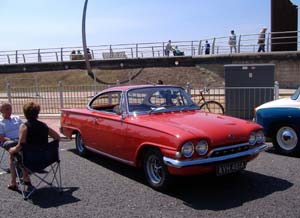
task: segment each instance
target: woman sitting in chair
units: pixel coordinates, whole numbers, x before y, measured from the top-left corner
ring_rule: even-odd
[[[19,140],[16,146],[9,149],[10,157],[11,182],[11,183],[7,188],[13,190],[18,190],[16,179],[16,174],[13,163],[14,159],[13,157],[20,152],[22,148],[22,144],[27,143],[25,144],[32,145],[43,145],[48,143],[48,135],[56,140],[60,140],[59,134],[54,130],[49,127],[44,123],[38,120],[38,116],[40,111],[40,105],[34,102],[27,102],[23,107],[23,111],[24,115],[27,120],[25,123],[21,124],[19,131]],[[30,180],[27,170],[22,169],[23,176],[23,180],[24,184],[30,187],[32,186]]]

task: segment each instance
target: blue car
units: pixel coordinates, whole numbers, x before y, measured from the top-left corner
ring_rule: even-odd
[[[266,137],[271,138],[274,146],[277,151],[282,154],[287,155],[300,155],[300,86],[291,97],[287,98],[280,99],[266,103],[260,106],[255,109],[255,121],[264,127],[264,132]]]

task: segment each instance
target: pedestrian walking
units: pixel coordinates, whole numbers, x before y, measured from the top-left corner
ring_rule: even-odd
[[[171,45],[171,40],[169,40],[165,48],[165,56],[169,56],[171,51],[173,51],[172,44]]]
[[[267,28],[265,26],[261,31],[259,35],[258,41],[259,49],[258,47],[258,52],[265,52],[265,44],[266,32]]]

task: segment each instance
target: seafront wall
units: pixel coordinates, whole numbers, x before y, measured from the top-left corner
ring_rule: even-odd
[[[123,69],[161,67],[189,67],[193,66],[206,68],[210,71],[218,74],[224,77],[224,65],[231,64],[269,64],[271,63],[275,65],[275,78],[279,83],[281,88],[294,88],[300,85],[300,52],[271,52],[273,53],[237,54],[216,55],[198,56],[185,56],[149,58],[116,59],[98,60],[92,60],[90,61],[92,68],[105,69]],[[34,72],[59,70],[78,69],[85,69],[86,67],[85,61],[81,60],[77,61],[54,62],[32,63],[25,63],[0,65],[0,73],[11,73]]]

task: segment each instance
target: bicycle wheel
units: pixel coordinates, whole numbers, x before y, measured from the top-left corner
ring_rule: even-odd
[[[224,114],[224,108],[219,102],[211,100],[212,101],[207,101],[201,105],[200,104],[200,109],[207,112],[215,113],[220,114]]]

